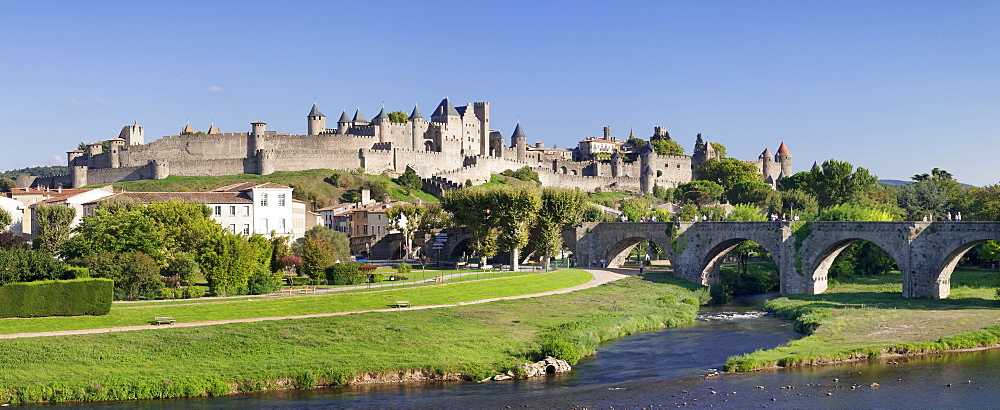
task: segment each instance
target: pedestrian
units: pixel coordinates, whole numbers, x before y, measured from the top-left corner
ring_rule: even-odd
[[[639,269],[639,274],[642,275],[643,273],[644,267],[644,263],[640,262]]]

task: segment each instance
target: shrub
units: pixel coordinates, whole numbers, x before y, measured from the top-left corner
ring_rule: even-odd
[[[115,286],[111,280],[89,278],[58,281],[40,281],[24,283],[14,283],[0,286],[0,317],[76,316],[81,315],[106,315],[110,310]]]
[[[271,272],[264,266],[260,266],[254,274],[249,279],[248,287],[250,295],[260,295],[273,293],[278,290],[281,284],[281,273],[275,274]]]
[[[380,282],[384,280],[384,275],[381,273],[370,273],[372,274],[368,274],[368,282],[371,283],[376,283]]]
[[[334,264],[327,268],[326,271],[327,280],[334,285],[354,285],[363,283],[367,276],[363,274],[360,269],[360,264],[356,262],[348,262],[344,263]]]
[[[119,254],[109,253],[88,255],[81,260],[81,265],[88,267],[93,277],[106,278],[114,281],[115,291],[115,299],[133,300],[142,298],[153,299],[159,296],[159,290],[163,285],[160,269],[155,260],[150,256],[140,252],[130,252]]]
[[[179,299],[184,297],[184,289],[162,288],[158,290],[158,299]]]
[[[182,297],[186,299],[193,298],[198,298],[203,296],[205,292],[204,288],[197,286],[188,286],[183,290]]]
[[[400,263],[396,265],[395,266],[396,271],[401,274],[404,273],[410,273],[412,270],[412,266],[408,264],[404,263]]]
[[[169,261],[167,266],[161,273],[165,277],[177,276],[179,282],[190,285],[193,278],[196,274],[200,272],[200,267],[192,254],[184,253],[178,253],[174,258]]]

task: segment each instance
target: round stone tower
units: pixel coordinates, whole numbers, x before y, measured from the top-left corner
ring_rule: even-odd
[[[317,105],[314,103],[311,110],[307,116],[307,121],[308,135],[318,135],[326,129],[326,117],[318,109]]]

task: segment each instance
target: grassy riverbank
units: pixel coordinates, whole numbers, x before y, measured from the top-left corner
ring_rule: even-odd
[[[763,368],[823,364],[842,361],[875,359],[895,355],[908,355],[1000,345],[1000,303],[997,299],[996,289],[1000,284],[1000,273],[993,271],[962,269],[955,271],[952,277],[950,298],[944,300],[906,299],[901,296],[901,279],[899,274],[858,277],[851,283],[833,283],[828,291],[820,295],[799,295],[780,298],[768,302],[765,309],[794,320],[796,329],[810,335],[785,346],[730,358],[724,368],[731,371],[751,371]]]
[[[516,363],[533,362],[551,353],[573,363],[596,348],[597,343],[636,332],[693,321],[700,299],[708,294],[691,292],[698,287],[659,274],[620,280],[598,287],[561,295],[428,310],[371,313],[320,318],[72,336],[0,340],[0,403],[81,400],[112,400],[230,394],[235,392],[295,387],[300,388],[365,381],[381,382],[441,378],[478,380],[516,367]]]

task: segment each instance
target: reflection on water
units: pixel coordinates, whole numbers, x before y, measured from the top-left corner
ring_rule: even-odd
[[[712,376],[729,356],[777,346],[802,336],[793,331],[790,323],[755,310],[762,303],[760,299],[743,300],[730,305],[706,309],[692,326],[646,332],[603,344],[595,356],[581,360],[570,374],[550,375],[536,379],[481,383],[451,382],[353,386],[342,388],[250,394],[231,397],[101,404],[96,407],[185,408],[252,407],[279,408],[356,407],[367,408],[482,408],[533,407],[538,408],[593,407],[708,406],[730,408],[752,406],[830,408],[986,408],[998,406],[1000,395],[1000,350],[910,359],[894,359],[886,363],[866,363]]]

